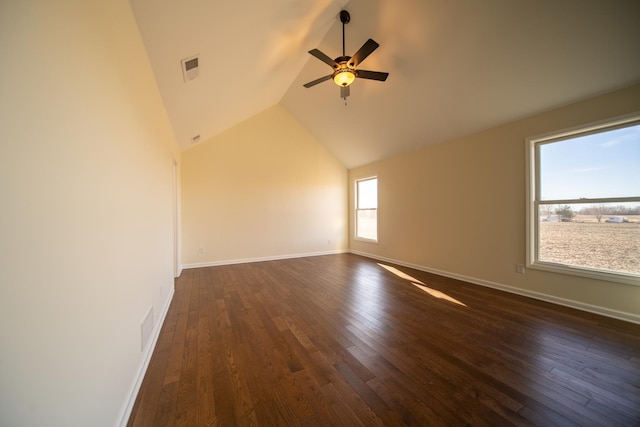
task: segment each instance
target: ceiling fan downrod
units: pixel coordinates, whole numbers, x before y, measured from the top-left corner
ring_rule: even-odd
[[[343,9],[340,13],[340,19],[342,23],[342,56],[346,56],[345,41],[345,24],[349,23],[350,21],[350,15],[348,11],[344,10]]]

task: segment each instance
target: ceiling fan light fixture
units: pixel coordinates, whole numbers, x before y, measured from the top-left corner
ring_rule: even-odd
[[[354,70],[344,67],[346,68],[340,68],[334,72],[333,76],[333,80],[335,84],[341,87],[346,87],[353,83],[356,77]]]

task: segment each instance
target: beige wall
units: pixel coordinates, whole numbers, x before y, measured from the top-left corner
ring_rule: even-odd
[[[353,180],[375,174],[379,175],[379,244],[372,244],[350,239],[350,250],[412,265],[493,286],[506,286],[516,291],[640,322],[640,287],[526,269],[525,275],[516,274],[516,263],[525,263],[525,138],[596,121],[640,110],[640,85],[630,88],[578,103],[469,136],[350,171],[350,221],[353,231]]]
[[[220,135],[202,143],[183,153],[182,175],[183,219],[183,266],[188,267],[252,260],[342,251],[347,250],[347,170],[331,155],[282,107],[275,106],[232,128]]]
[[[114,426],[126,417],[127,406],[149,350],[141,351],[141,323],[148,310],[153,306],[156,328],[173,289],[173,251],[172,176],[173,158],[179,158],[172,132],[127,0],[100,1],[96,0],[27,0],[0,2],[0,204],[0,426]]]

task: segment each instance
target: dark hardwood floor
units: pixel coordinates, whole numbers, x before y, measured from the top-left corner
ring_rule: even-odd
[[[345,254],[186,270],[176,282],[176,291],[129,422],[129,426],[229,426],[238,425],[283,426],[310,425],[353,426],[409,425],[430,426],[508,426],[640,426],[640,325],[619,321],[398,266],[387,266],[357,255]]]

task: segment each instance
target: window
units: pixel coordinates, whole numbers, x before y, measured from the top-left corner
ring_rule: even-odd
[[[360,239],[370,241],[377,241],[377,188],[378,180],[376,176],[371,178],[356,180],[356,239]]]
[[[528,139],[528,176],[527,261],[529,267],[552,271],[632,284],[640,284],[640,115],[636,114],[580,128],[535,138]]]

